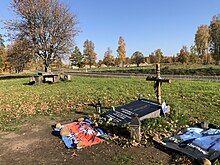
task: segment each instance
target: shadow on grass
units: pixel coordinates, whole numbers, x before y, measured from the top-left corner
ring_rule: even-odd
[[[25,85],[30,86],[28,85],[33,85],[33,83],[23,83],[23,85]]]
[[[8,76],[4,75],[0,75],[0,80],[6,80],[15,79],[24,78],[28,78],[32,76],[33,75],[6,75]]]

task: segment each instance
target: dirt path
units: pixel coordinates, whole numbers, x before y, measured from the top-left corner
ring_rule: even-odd
[[[105,142],[101,144],[79,150],[71,149],[66,149],[64,145],[59,138],[51,134],[52,130],[51,125],[56,123],[58,121],[52,121],[47,118],[37,118],[34,122],[23,124],[21,127],[20,125],[18,130],[14,132],[4,132],[0,133],[0,164],[8,165],[41,164],[60,164],[95,165],[100,165],[107,164],[105,165],[127,164],[144,165],[169,164],[171,157],[167,154],[153,147],[145,148],[146,147],[126,148],[122,149],[122,148],[114,144]]]

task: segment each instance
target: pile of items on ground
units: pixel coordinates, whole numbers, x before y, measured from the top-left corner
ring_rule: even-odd
[[[82,121],[76,121],[61,125],[60,123],[56,124],[56,126],[54,129],[54,130],[59,137],[60,135],[64,143],[67,148],[72,148],[79,149],[96,144],[98,144],[102,142],[103,140],[103,138],[109,138],[109,134],[104,130],[100,128],[94,126],[94,125],[90,119],[86,118],[80,120]]]
[[[161,144],[167,148],[178,152],[183,153],[193,158],[199,162],[203,162],[205,159],[212,162],[220,158],[220,129],[212,124],[205,125],[202,123],[200,124],[196,124],[190,127],[182,129],[179,133],[173,134],[169,137],[159,137],[157,136],[152,139]],[[78,121],[76,121],[61,125],[60,123],[56,124],[56,127],[54,127],[54,131],[55,131],[57,135],[61,137],[66,147],[69,148],[81,149],[92,145],[101,143],[104,139],[110,138],[109,133],[103,129],[95,126],[92,121],[88,118],[83,118]]]
[[[163,137],[154,137],[154,140],[168,148],[185,154],[195,159],[199,162],[203,162],[205,160],[215,161],[215,160],[220,158],[220,129],[215,126],[211,124],[207,124],[201,123],[202,124],[197,124],[191,127],[185,128],[183,129],[181,133],[177,134],[174,134],[167,138]]]

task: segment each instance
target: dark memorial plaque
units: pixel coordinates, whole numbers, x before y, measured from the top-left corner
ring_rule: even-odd
[[[105,113],[106,116],[112,118],[114,122],[123,124],[130,123],[133,115],[136,114],[137,114],[139,119],[142,120],[146,119],[147,118],[151,118],[156,117],[160,115],[161,107],[162,106],[158,103],[150,100],[144,99],[139,99],[139,100],[132,102],[123,106],[121,106],[114,109],[116,110],[109,111]]]

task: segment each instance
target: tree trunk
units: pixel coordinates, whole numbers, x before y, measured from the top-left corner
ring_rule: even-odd
[[[49,72],[49,65],[46,59],[44,61],[44,70],[45,72]]]
[[[45,67],[44,71],[47,72],[51,72],[51,70],[49,66],[45,66]]]
[[[44,71],[47,72],[48,71],[48,67],[46,65]]]

